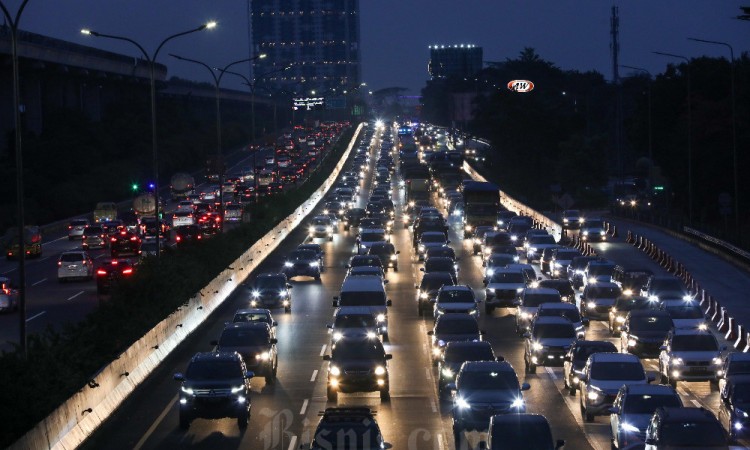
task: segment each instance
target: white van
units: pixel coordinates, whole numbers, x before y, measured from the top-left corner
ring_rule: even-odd
[[[334,307],[347,307],[351,306],[368,307],[376,319],[378,323],[379,330],[385,341],[389,336],[387,307],[391,306],[392,302],[386,296],[384,280],[378,276],[372,275],[364,275],[362,276],[351,276],[344,279],[339,296],[334,297],[333,304]]]

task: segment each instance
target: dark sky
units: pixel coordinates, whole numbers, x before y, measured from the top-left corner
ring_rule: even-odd
[[[737,55],[748,50],[750,23],[732,18],[740,13],[739,5],[750,5],[750,0],[623,0],[614,2],[595,0],[360,0],[363,78],[372,90],[393,86],[407,87],[416,94],[427,78],[428,44],[471,44],[483,46],[485,61],[499,61],[516,57],[524,46],[534,47],[540,55],[563,69],[596,70],[611,78],[609,22],[611,5],[618,4],[620,15],[621,64],[644,67],[654,73],[660,72],[673,60],[650,53],[655,50],[692,57],[728,55],[726,47],[689,42],[687,36],[729,42]],[[127,44],[79,35],[80,28],[87,27],[104,33],[125,35],[139,42],[151,53],[165,36],[192,28],[208,20],[218,20],[217,29],[182,37],[167,44],[157,60],[169,66],[169,74],[198,81],[210,80],[206,69],[173,59],[166,54],[172,52],[216,67],[248,57],[247,0],[30,0],[21,20],[21,28],[45,35],[135,56],[138,52]],[[2,0],[14,13],[21,0]],[[242,88],[238,82],[228,79],[225,87]]]

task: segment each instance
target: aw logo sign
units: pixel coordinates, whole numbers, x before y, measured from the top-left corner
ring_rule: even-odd
[[[534,83],[528,80],[513,80],[507,83],[507,88],[512,91],[524,93],[532,91],[534,88]]]

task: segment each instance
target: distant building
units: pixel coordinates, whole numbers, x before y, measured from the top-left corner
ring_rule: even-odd
[[[434,80],[455,77],[464,78],[471,77],[482,69],[483,54],[482,47],[460,44],[462,45],[439,45],[429,46],[430,52],[430,60],[428,66],[428,70],[432,79]]]
[[[283,90],[303,94],[314,90],[320,93],[334,89],[341,90],[352,89],[360,84],[361,78],[359,43],[360,39],[359,0],[250,0],[251,32],[251,47],[253,55],[265,53],[268,57],[253,61],[253,75],[259,84],[277,91]],[[291,69],[278,71],[291,64]]]

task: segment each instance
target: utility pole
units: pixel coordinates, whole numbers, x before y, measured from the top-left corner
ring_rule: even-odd
[[[616,6],[612,6],[612,13],[610,21],[611,27],[611,40],[610,47],[612,55],[613,81],[615,89],[615,121],[614,126],[615,132],[614,143],[616,167],[618,178],[622,179],[624,168],[623,162],[622,125],[622,92],[619,71],[619,8]]]

